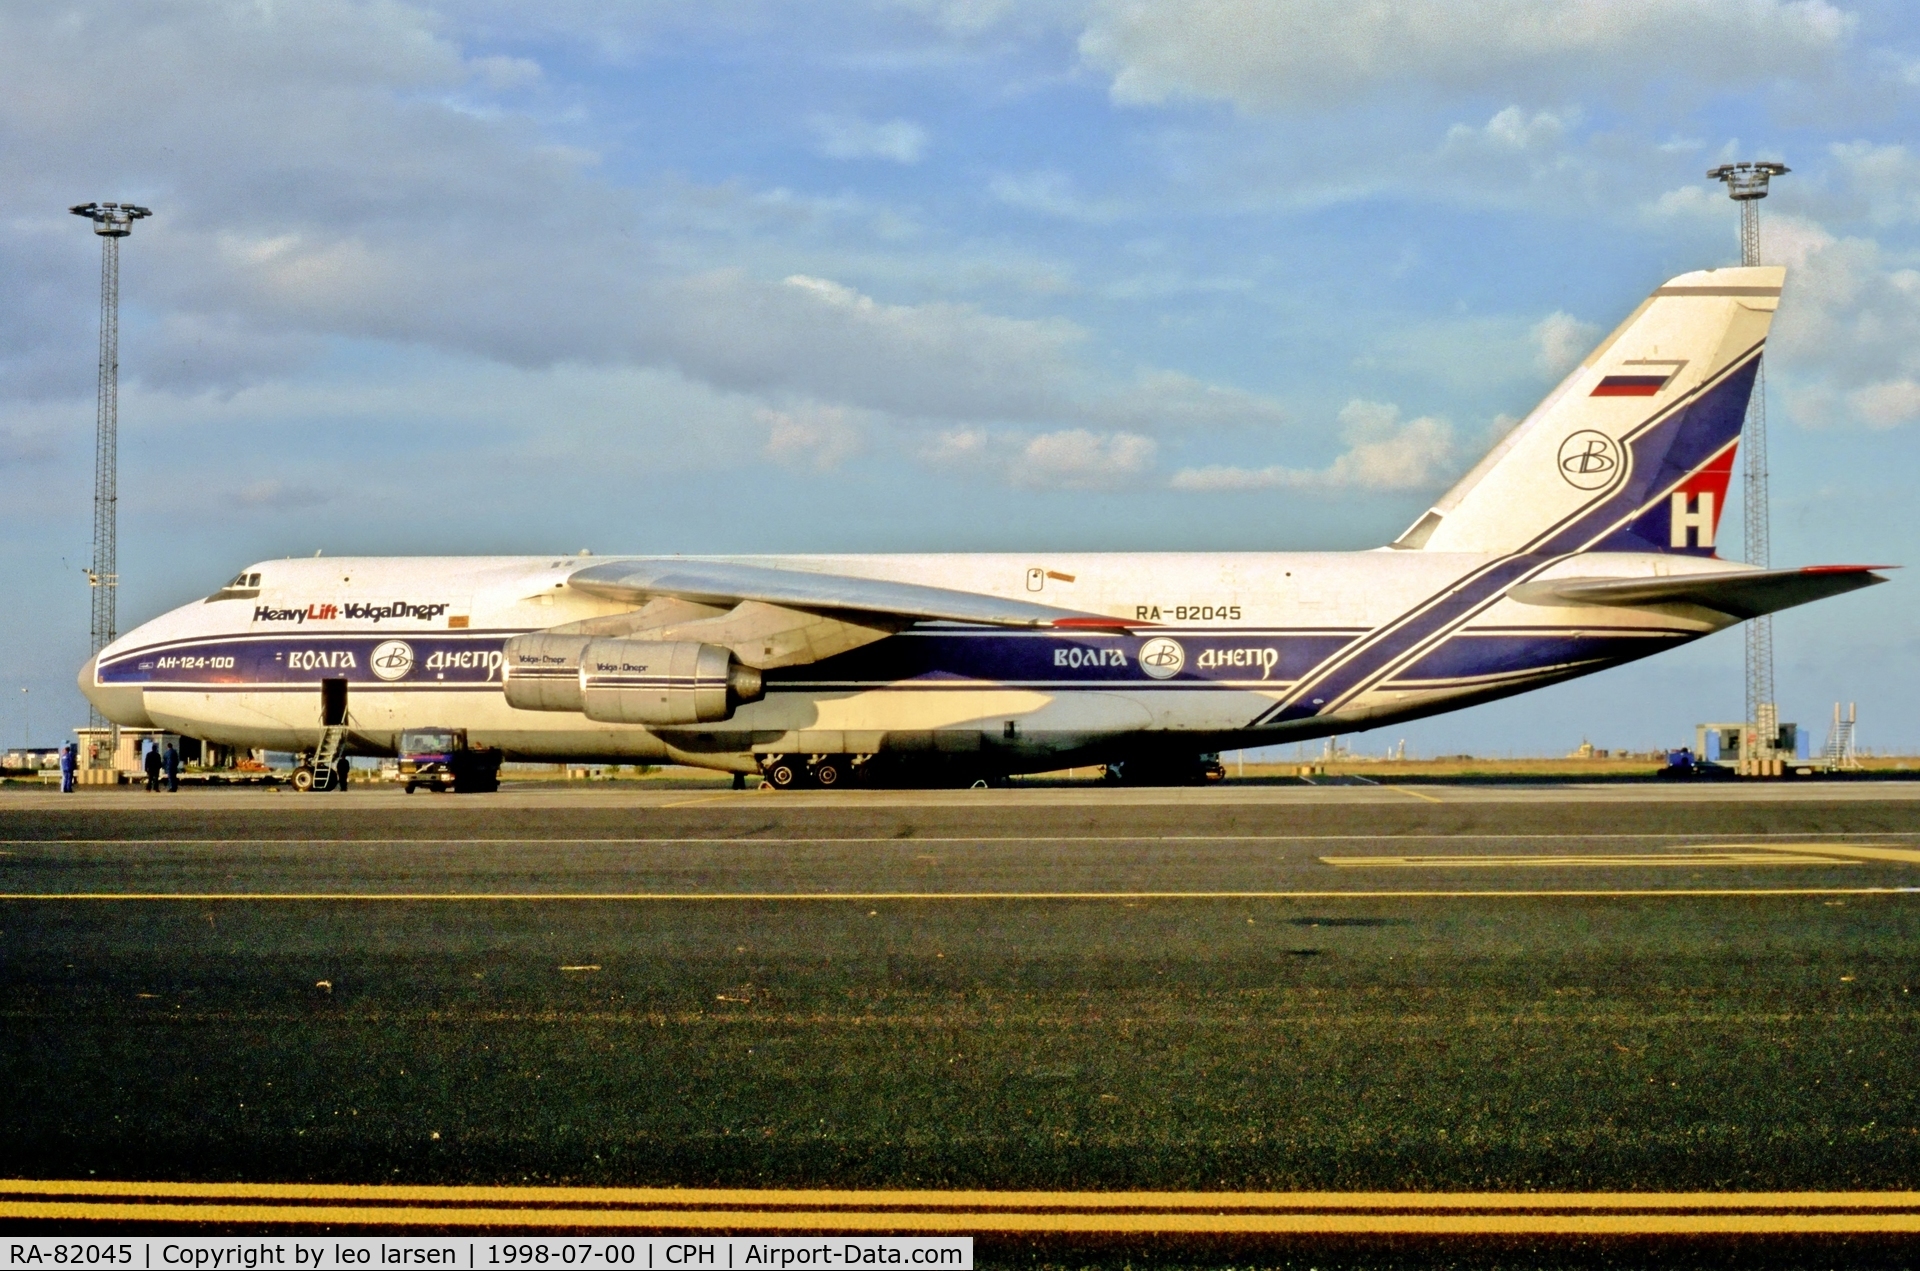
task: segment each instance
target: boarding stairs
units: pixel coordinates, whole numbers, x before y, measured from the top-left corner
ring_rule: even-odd
[[[333,788],[336,777],[337,765],[346,744],[348,729],[343,725],[328,725],[323,727],[322,737],[312,757],[313,791],[324,791]]]
[[[1850,702],[1845,716],[1841,714],[1840,705],[1837,701],[1834,706],[1832,723],[1822,755],[1823,767],[1830,771],[1858,771],[1862,766],[1857,756],[1855,741],[1855,731],[1857,723],[1857,707]]]

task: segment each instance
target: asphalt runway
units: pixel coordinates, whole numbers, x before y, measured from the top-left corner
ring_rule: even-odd
[[[1889,1192],[1920,1178],[1915,989],[1920,977],[1920,787],[1895,783],[1674,786],[1228,786],[1193,791],[1054,789],[770,795],[716,791],[527,790],[494,796],[209,792],[0,795],[0,1161],[14,1178],[192,1183],[1197,1192]]]

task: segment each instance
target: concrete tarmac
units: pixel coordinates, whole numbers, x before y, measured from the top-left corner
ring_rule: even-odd
[[[1894,783],[1568,787],[1239,787],[1189,791],[1060,789],[779,795],[714,791],[531,790],[494,796],[212,792],[0,795],[1,1160],[19,1177],[202,1181],[1001,1189],[1639,1191],[1906,1188],[1919,1173],[1920,787]]]

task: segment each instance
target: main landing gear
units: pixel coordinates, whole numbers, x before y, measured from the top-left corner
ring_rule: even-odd
[[[765,782],[777,791],[809,787],[831,789],[854,783],[869,756],[837,755],[769,755],[763,764],[763,775]]]

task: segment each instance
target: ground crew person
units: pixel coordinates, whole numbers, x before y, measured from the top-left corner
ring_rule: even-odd
[[[59,757],[59,766],[61,778],[61,793],[70,793],[74,791],[77,757],[75,744],[70,741],[62,747]]]
[[[162,763],[158,742],[148,742],[144,758],[144,769],[146,774],[148,792],[158,792]]]
[[[168,743],[164,751],[163,762],[167,785],[169,792],[177,792],[179,788],[178,776],[179,760],[178,752],[172,743]]]

